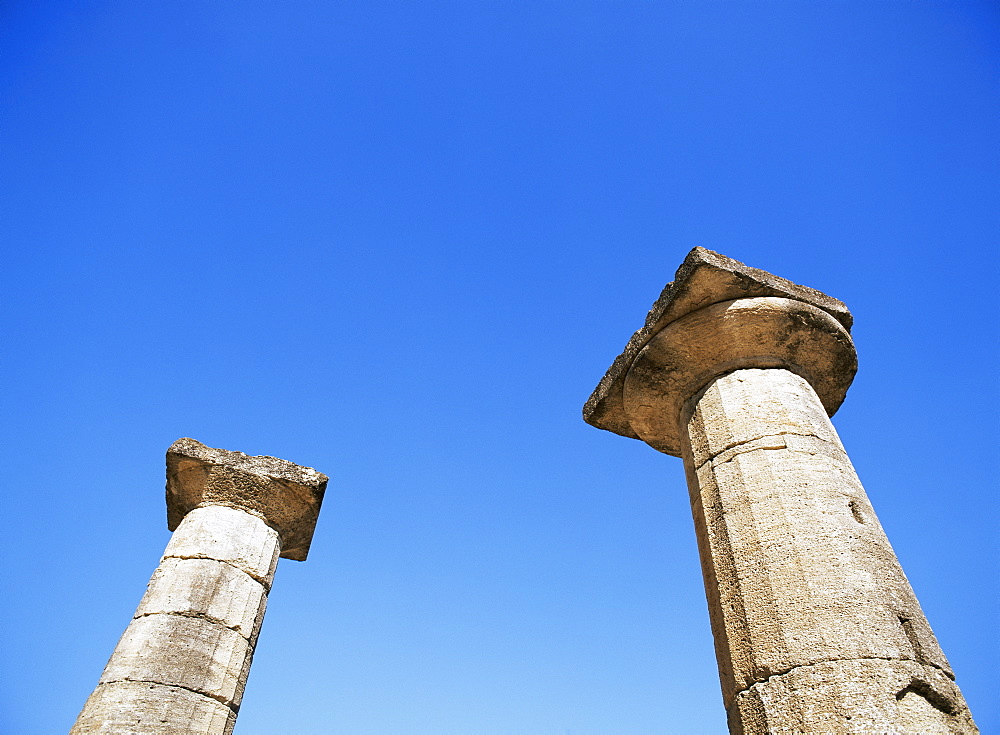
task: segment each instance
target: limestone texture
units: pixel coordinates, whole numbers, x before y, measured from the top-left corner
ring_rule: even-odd
[[[167,453],[167,483],[166,494],[169,530],[174,531],[188,511],[201,506],[227,506],[242,510],[265,520],[281,537],[282,557],[302,561],[306,559],[328,478],[314,469],[269,456],[251,456],[243,453],[208,447],[189,437],[176,440]]]
[[[632,337],[621,354],[617,357],[584,406],[583,412],[585,421],[593,426],[632,438],[638,438],[622,406],[622,393],[626,376],[638,354],[652,337],[668,325],[689,313],[719,303],[736,299],[764,296],[780,297],[811,305],[827,313],[849,331],[854,320],[844,303],[814,289],[799,285],[759,269],[753,268],[706,248],[696,247],[690,251],[676,273],[673,281],[668,283],[648,313],[644,324]]]
[[[857,368],[849,313],[841,302],[703,249],[694,249],[584,407],[584,419],[599,428],[641,440],[658,450],[684,459],[723,693],[731,732],[740,735],[775,733],[977,733],[948,663],[901,568],[829,417],[841,406]]]
[[[278,533],[260,518],[239,510],[224,506],[202,506],[188,513],[182,521],[183,533],[175,532],[165,550],[164,558],[191,559],[213,559],[230,565],[270,588],[276,568],[281,548]]]
[[[151,682],[180,687],[205,695],[230,707],[239,706],[252,652],[246,638],[225,626],[202,618],[168,614],[136,617],[125,631],[100,680],[101,684],[122,681]]]
[[[903,735],[958,735],[977,731],[956,684],[937,668],[910,661],[894,661],[875,659],[826,662],[796,669],[753,686],[739,695],[729,711],[730,731],[739,735],[758,733],[888,733]]]
[[[80,733],[107,735],[204,735],[208,733],[229,735],[233,730],[237,716],[233,709],[217,701],[182,688],[147,682],[120,681],[99,686],[88,699],[80,716],[71,730],[71,734]]]
[[[316,471],[269,457],[248,457],[241,453],[212,449],[186,438],[175,443],[168,453],[168,508],[174,533],[136,611],[71,733],[187,733],[203,735],[225,735],[233,730],[279,556],[305,559],[327,478]],[[293,555],[282,554],[285,537],[297,545]]]
[[[255,640],[264,612],[267,592],[263,584],[229,564],[209,559],[186,559],[164,558],[152,578],[135,614],[136,618],[159,614],[170,614],[204,619],[216,623],[234,631],[250,642]]]
[[[686,401],[716,377],[741,368],[780,368],[802,374],[813,386],[830,415],[840,406],[857,368],[856,354],[849,333],[836,319],[811,304],[780,297],[756,297],[721,302],[687,314],[660,330],[637,355],[623,383],[622,403],[634,432],[649,445],[668,454],[680,457],[684,441],[683,423],[680,419]]]
[[[714,381],[697,401],[687,425],[692,442],[685,458],[726,707],[748,692],[784,692],[808,689],[825,674],[832,692],[851,683],[842,674],[858,673],[857,661],[909,662],[949,679],[954,675],[926,620],[848,458],[816,394],[802,377],[781,369],[738,370]],[[819,718],[852,715],[850,702],[863,702],[863,696],[839,701],[834,711],[825,711],[817,700],[804,709]],[[968,714],[958,690],[952,686],[948,696],[957,728]],[[808,679],[781,676],[819,664],[830,664]],[[774,729],[756,730],[744,723],[745,732],[770,732]],[[891,699],[910,682],[894,692],[878,690]]]

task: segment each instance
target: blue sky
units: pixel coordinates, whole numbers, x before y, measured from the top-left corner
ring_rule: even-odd
[[[177,437],[314,466],[332,478],[308,562],[281,562],[236,733],[459,735],[646,735],[723,732],[726,728],[681,461],[582,423],[580,407],[690,248],[700,244],[843,299],[853,311],[861,370],[835,423],[983,731],[1000,730],[996,695],[996,485],[990,451],[996,440],[1000,14],[991,2],[173,2],[10,2],[1,7],[0,230],[5,256],[4,461],[0,470],[5,506],[0,732],[23,735],[66,731],[98,677],[166,543],[162,454]]]

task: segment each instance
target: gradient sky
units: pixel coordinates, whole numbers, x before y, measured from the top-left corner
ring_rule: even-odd
[[[0,8],[0,237],[4,246],[4,529],[0,733],[49,735],[69,728],[130,617],[166,543],[163,452],[181,435],[226,449],[279,456],[330,474],[330,487],[307,563],[281,562],[236,732],[240,735],[647,735],[725,732],[724,716],[681,460],[583,424],[580,407],[690,248],[700,244],[843,299],[854,312],[861,370],[835,423],[984,733],[1000,731],[996,668],[997,239],[1000,234],[1000,13],[993,2],[233,2],[4,2]]]

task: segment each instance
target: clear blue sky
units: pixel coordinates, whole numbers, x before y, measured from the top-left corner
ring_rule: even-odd
[[[178,437],[314,466],[332,478],[308,562],[280,564],[237,734],[452,735],[647,735],[724,732],[724,717],[681,461],[582,423],[579,408],[691,246],[702,245],[841,298],[854,311],[861,370],[835,422],[984,732],[1000,731],[996,691],[997,249],[1000,226],[1000,12],[993,2],[234,2],[8,2],[0,8],[4,359],[3,564],[1,732],[18,735],[65,732],[93,687],[166,543],[163,452]]]

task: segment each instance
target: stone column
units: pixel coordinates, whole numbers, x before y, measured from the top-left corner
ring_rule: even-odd
[[[642,440],[664,453],[684,457],[725,703],[731,733],[977,733],[949,665],[924,616],[829,418],[840,405],[857,369],[849,313],[839,301],[698,247],[692,252],[586,406],[585,419],[593,425]]]
[[[328,478],[317,471],[279,459],[209,448],[192,439],[179,439],[167,452],[167,491],[168,525],[173,535],[132,620],[111,657],[96,688],[87,701],[70,733],[227,734],[233,730],[279,556],[302,561],[306,558]]]

